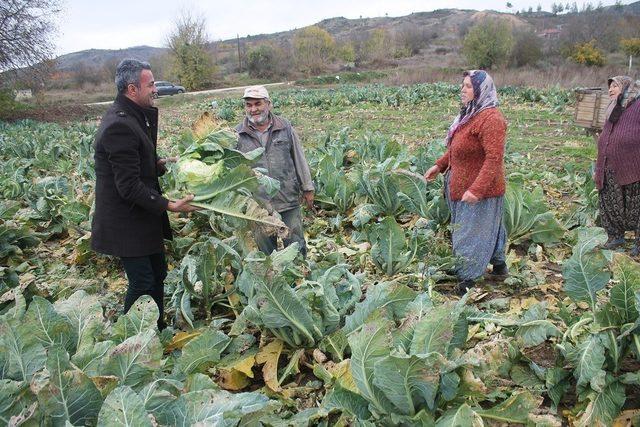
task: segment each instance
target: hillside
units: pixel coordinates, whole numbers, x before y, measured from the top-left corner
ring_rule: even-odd
[[[168,49],[148,46],[137,46],[129,48],[115,50],[97,49],[84,50],[63,55],[55,59],[58,71],[70,71],[76,69],[82,64],[98,68],[111,63],[116,63],[124,58],[133,57],[143,60],[147,60],[165,53]]]
[[[512,20],[515,26],[525,26],[529,25],[525,20],[515,15],[486,11],[443,9],[430,12],[421,12],[399,17],[384,17],[353,19],[341,17],[330,18],[320,21],[316,25],[328,31],[338,42],[363,38],[375,29],[384,29],[392,33],[408,27],[420,29],[430,40],[428,52],[439,47],[449,47],[458,40],[460,32],[471,25],[478,19],[488,15],[505,16]],[[117,50],[86,50],[63,55],[56,59],[59,71],[69,71],[83,67],[101,68],[113,64],[126,57],[132,57],[147,61],[166,52],[166,48],[143,46]],[[241,50],[246,51],[257,44],[267,42],[282,46],[290,46],[297,28],[287,31],[269,34],[250,35],[240,38]],[[237,53],[237,39],[229,39],[214,42],[211,47],[217,57],[217,62],[226,68],[225,64],[234,60]]]
[[[458,68],[461,64],[461,56],[459,52],[462,37],[475,22],[488,16],[494,16],[509,19],[515,28],[527,28],[540,33],[544,31],[554,31],[557,39],[569,31],[579,35],[579,40],[597,39],[605,50],[617,47],[619,38],[612,33],[616,31],[618,17],[622,16],[631,22],[630,28],[640,27],[640,0],[628,5],[609,6],[591,13],[563,13],[555,15],[549,12],[515,13],[452,9],[444,9],[427,12],[420,12],[398,17],[384,17],[349,19],[342,16],[322,20],[316,24],[330,33],[339,45],[344,44],[357,45],[363,43],[376,30],[383,29],[393,37],[408,33],[419,34],[420,40],[419,48],[410,55],[395,56],[391,52],[383,61],[367,66],[371,68],[394,66],[411,68],[416,65],[438,68]],[[165,47],[137,46],[118,50],[102,50],[92,49],[63,55],[56,59],[57,67],[61,73],[81,73],[89,67],[104,72],[113,69],[120,59],[132,57],[151,62],[160,78],[164,77],[167,62],[159,59],[168,51]],[[293,39],[298,28],[286,31],[268,34],[248,35],[239,39],[244,64],[246,53],[256,46],[266,43],[278,46],[289,61],[293,56]],[[210,48],[221,75],[227,75],[238,71],[238,39],[213,41]]]

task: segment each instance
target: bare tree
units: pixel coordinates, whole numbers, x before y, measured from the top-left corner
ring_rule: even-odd
[[[207,31],[207,23],[205,17],[184,9],[176,20],[174,29],[167,35],[166,44],[169,49],[172,60],[172,75],[189,90],[202,89],[211,86],[216,68],[209,48],[211,43]]]
[[[48,59],[52,56],[54,47],[52,39],[56,29],[54,22],[55,15],[59,12],[59,0],[1,0],[0,5],[0,71],[32,66]]]

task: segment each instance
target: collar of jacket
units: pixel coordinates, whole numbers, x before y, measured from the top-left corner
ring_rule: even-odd
[[[119,109],[120,108],[135,118],[143,129],[147,129],[147,122],[153,135],[154,141],[157,137],[158,119],[158,109],[155,107],[143,108],[127,97],[123,94],[118,94],[116,98],[115,103]]]
[[[272,131],[281,130],[287,128],[284,122],[281,118],[276,115],[269,113],[272,121]],[[255,130],[250,123],[246,115],[243,121],[238,130],[238,133],[246,133],[251,135],[255,135]]]

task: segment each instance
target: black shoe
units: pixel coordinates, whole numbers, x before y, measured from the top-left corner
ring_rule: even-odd
[[[456,294],[460,296],[461,296],[465,295],[468,291],[470,289],[474,287],[476,283],[472,280],[465,280],[463,281],[458,283],[455,289]]]
[[[494,276],[508,276],[509,272],[506,263],[502,262],[503,263],[499,263],[493,264],[492,270],[490,274]]]
[[[640,254],[640,245],[639,247],[637,243],[635,244],[634,244],[630,252],[630,256],[633,257],[638,257]]]
[[[625,241],[624,238],[609,238],[606,243],[602,245],[602,248],[605,249],[612,250],[624,245]]]

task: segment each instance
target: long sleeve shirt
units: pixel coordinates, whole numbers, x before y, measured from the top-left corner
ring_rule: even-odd
[[[599,190],[603,188],[605,168],[611,170],[618,185],[627,185],[640,181],[640,100],[636,100],[623,111],[618,121],[614,124],[607,120],[598,140],[598,152],[595,171],[595,177],[596,185]]]
[[[463,125],[455,132],[447,150],[436,162],[442,172],[450,168],[450,195],[453,201],[460,201],[467,190],[480,199],[500,196],[505,193],[504,153],[507,125],[502,113],[496,108],[490,108],[480,112]]]

